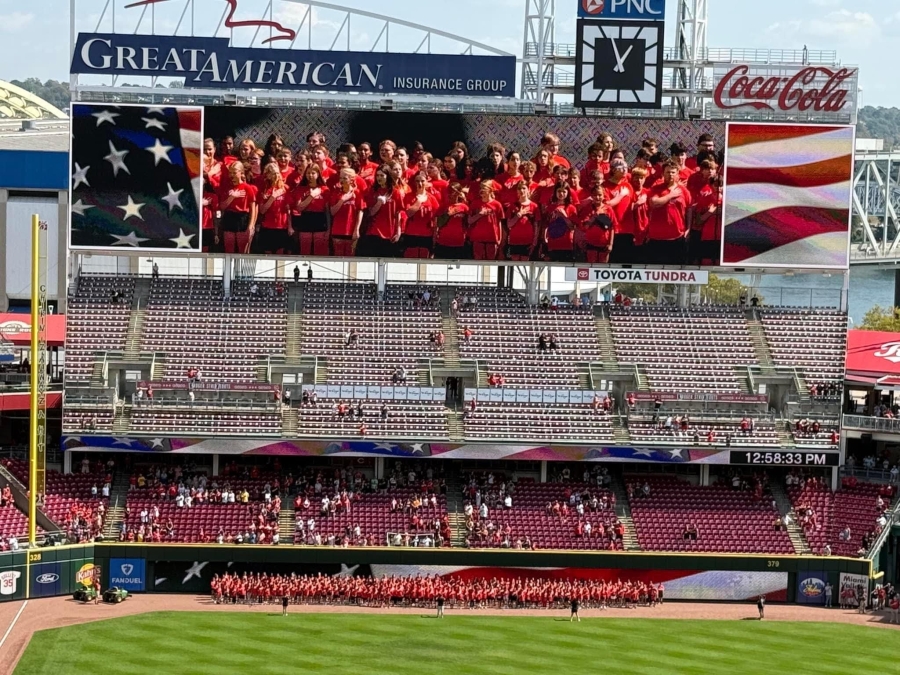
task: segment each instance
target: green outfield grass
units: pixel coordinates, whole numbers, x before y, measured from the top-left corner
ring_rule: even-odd
[[[572,625],[560,614],[543,617],[504,617],[448,616],[440,621],[424,615],[320,614],[295,614],[285,618],[275,608],[271,614],[249,613],[169,612],[154,613],[37,632],[14,673],[18,675],[44,673],[55,675],[126,673],[133,675],[187,674],[286,673],[322,672],[337,675],[408,673],[419,675],[485,673],[612,674],[713,673],[726,675],[787,673],[880,675],[900,672],[900,632],[842,624],[741,621],[702,621],[615,619],[586,619]]]

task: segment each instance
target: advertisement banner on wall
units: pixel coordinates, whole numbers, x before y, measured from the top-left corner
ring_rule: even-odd
[[[663,21],[665,17],[665,0],[578,0],[578,17],[583,18],[596,18],[621,20]]]
[[[703,285],[707,285],[709,280],[709,272],[705,270],[682,270],[642,269],[573,267],[566,267],[565,272],[565,280],[571,282],[593,282],[604,283],[608,282],[650,284]]]
[[[797,579],[796,598],[796,602],[800,604],[820,605],[824,605],[825,601],[825,588],[827,581],[827,574],[820,571],[811,571],[798,574]]]
[[[31,582],[31,597],[46,597],[59,595],[63,593],[63,589],[64,581],[62,577],[62,567],[60,563],[48,563],[32,564],[30,568]]]
[[[21,579],[22,575],[22,571],[15,569],[0,570],[0,600],[10,600],[22,595],[24,592],[24,580]]]
[[[864,593],[868,594],[869,584],[870,581],[868,576],[855,574],[845,573],[841,572],[839,581],[842,592],[848,589],[851,589],[857,591],[861,585]]]
[[[142,558],[114,558],[110,560],[110,585],[130,591],[145,591],[145,560]]]

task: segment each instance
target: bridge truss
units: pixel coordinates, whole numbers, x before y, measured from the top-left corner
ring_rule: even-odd
[[[900,151],[889,152],[885,151],[863,152],[858,151],[855,156],[854,189],[852,209],[851,264],[855,265],[900,262],[900,164]]]

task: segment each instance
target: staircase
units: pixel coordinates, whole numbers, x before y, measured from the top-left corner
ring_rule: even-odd
[[[133,359],[139,357],[144,323],[147,312],[147,307],[149,302],[151,281],[147,279],[138,279],[135,283],[135,287],[132,304],[132,310],[129,322],[124,353],[125,358]]]
[[[90,384],[91,388],[106,388],[105,378],[103,377],[103,373],[105,358],[105,353],[95,353],[93,367],[90,379]]]
[[[446,478],[447,488],[446,498],[448,515],[448,521],[451,531],[451,547],[464,547],[466,539],[465,518],[463,511],[464,498],[461,484],[460,484],[458,475],[454,472],[448,472]]]
[[[166,357],[165,353],[158,352],[154,354],[153,364],[151,371],[151,381],[156,382],[161,381],[165,370],[165,359]]]
[[[125,406],[124,404],[116,407],[115,415],[113,420],[112,431],[113,435],[126,435],[130,432],[131,412],[131,406]]]
[[[442,316],[442,328],[445,338],[443,357],[445,366],[449,368],[458,368],[460,364],[459,339],[458,330],[458,323],[455,318],[448,316]]]
[[[594,318],[602,359],[605,368],[610,369],[616,366],[617,362],[611,326],[609,319],[606,316],[602,315]]]
[[[798,389],[798,398],[801,404],[810,404],[811,400],[808,388],[808,384],[800,371],[795,368],[794,372]]]
[[[793,435],[786,425],[787,423],[780,423],[776,423],[776,429],[778,436],[780,446],[784,448],[795,448],[796,444]]]
[[[747,310],[746,326],[747,325],[757,362],[759,363],[764,373],[773,370],[774,364],[765,334],[763,326],[756,316],[755,310]]]
[[[324,358],[319,358],[317,362],[316,375],[315,384],[326,384],[328,379],[328,374],[326,362]]]
[[[456,442],[461,442],[465,439],[463,415],[461,412],[454,410],[448,408],[446,412],[449,435],[450,440]]]
[[[288,309],[286,331],[286,340],[285,355],[287,364],[298,364],[301,355],[303,307],[305,286],[300,284],[293,284],[288,287]]]
[[[107,541],[118,541],[121,524],[124,520],[126,516],[125,510],[127,495],[129,488],[129,475],[124,471],[118,471],[114,478],[111,488],[108,507],[104,523],[103,532],[104,539]]]
[[[615,495],[616,499],[616,515],[624,527],[623,542],[625,551],[640,551],[641,548],[638,541],[629,503],[624,485],[619,475],[611,474],[611,479],[610,488]]]
[[[796,519],[792,517],[791,522],[787,527],[787,532],[794,548],[795,552],[799,555],[811,555],[812,551],[801,527],[797,524]],[[774,482],[770,482],[770,487],[773,497],[776,502],[779,514],[783,517],[792,511],[792,505],[781,484]]]
[[[291,499],[285,499],[282,503],[279,515],[279,531],[280,543],[284,544],[289,543],[293,543],[294,533],[296,525],[295,520],[296,514]]]
[[[297,434],[299,426],[299,418],[298,409],[290,406],[284,406],[282,409],[282,432],[284,436],[289,437],[295,436]]]
[[[623,425],[621,417],[618,415],[612,415],[612,426],[614,442],[618,445],[630,445],[631,441],[630,434],[627,428]]]
[[[269,382],[269,358],[266,356],[260,356],[258,362],[256,369],[256,381],[259,383],[265,383]]]
[[[643,366],[641,365],[636,365],[637,381],[637,386],[639,391],[645,391],[649,392],[650,388],[648,378]]]

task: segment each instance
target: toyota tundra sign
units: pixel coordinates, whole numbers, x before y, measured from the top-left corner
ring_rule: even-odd
[[[858,69],[853,67],[804,65],[792,66],[776,66],[731,64],[726,66],[715,66],[714,73],[713,103],[720,110],[747,109],[788,113],[805,113],[812,114],[831,113],[852,116],[856,113],[858,82]]]

